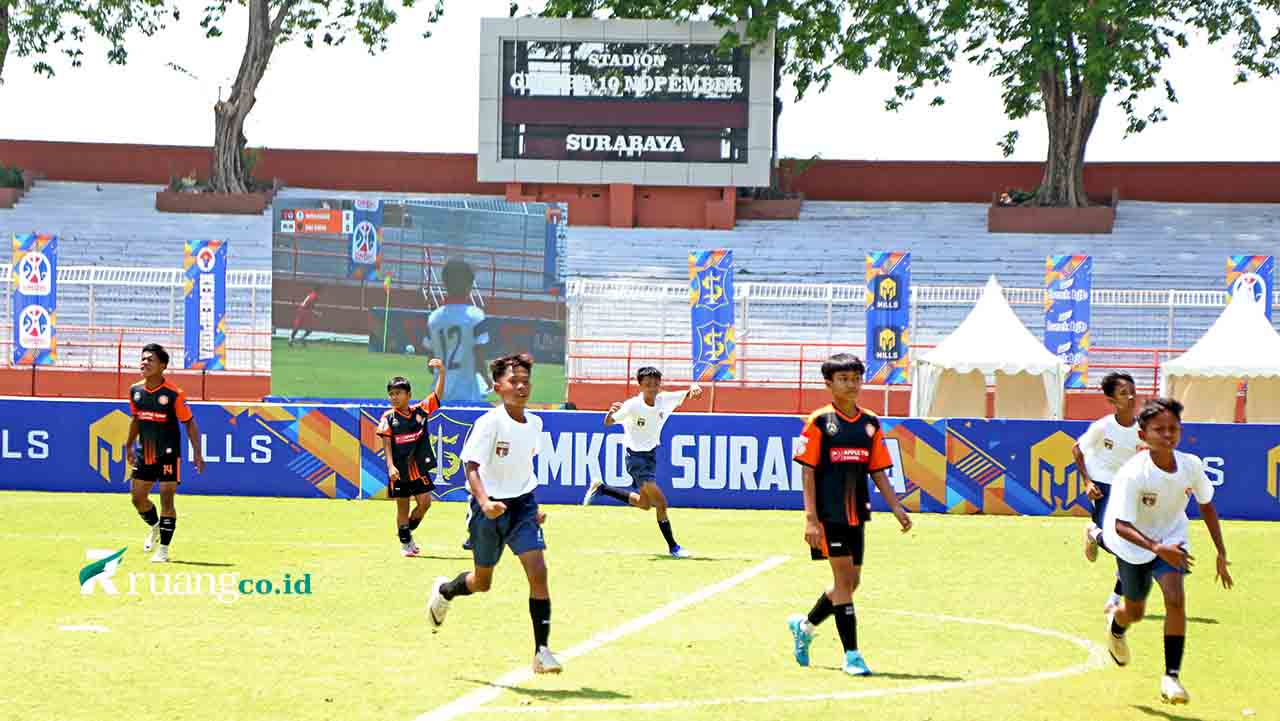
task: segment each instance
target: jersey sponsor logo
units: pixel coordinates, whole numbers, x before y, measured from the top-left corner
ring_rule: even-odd
[[[1140,497],[1142,505],[1149,507],[1153,507],[1156,505],[1158,498],[1158,493],[1154,492],[1141,492]]]
[[[422,438],[424,430],[420,429],[410,433],[398,434],[394,436],[393,441],[396,444],[406,444],[415,442]]]
[[[865,463],[869,462],[870,456],[870,450],[866,448],[834,447],[829,449],[829,459],[831,463]]]
[[[509,455],[510,449],[510,443],[503,441],[497,441],[495,447],[495,454],[499,457],[505,457]]]
[[[156,422],[167,422],[169,418],[168,414],[164,412],[143,410],[138,410],[135,415],[136,418],[141,421]]]

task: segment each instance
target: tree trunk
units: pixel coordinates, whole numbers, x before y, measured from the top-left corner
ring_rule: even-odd
[[[3,71],[10,44],[9,26],[10,20],[10,10],[7,2],[0,2],[0,84],[3,84]]]
[[[783,197],[788,192],[790,188],[783,188],[781,183],[782,179],[781,174],[779,151],[779,120],[783,110],[783,102],[781,98],[781,82],[784,63],[783,50],[775,44],[774,81],[775,94],[773,100],[774,105],[771,147],[771,187]]]
[[[1086,147],[1100,110],[1102,98],[1091,94],[1078,82],[1069,84],[1062,74],[1047,70],[1041,74],[1040,85],[1045,111],[1048,135],[1048,148],[1043,177],[1033,201],[1035,205],[1058,207],[1086,207],[1089,203],[1084,189],[1083,172]]]
[[[215,128],[214,149],[210,178],[210,188],[217,193],[245,193],[250,191],[251,180],[243,162],[243,154],[247,141],[243,133],[244,123],[256,100],[255,93],[265,72],[285,17],[292,4],[283,2],[275,18],[271,18],[268,0],[249,0],[249,24],[247,41],[238,74],[226,100],[219,100],[215,105]]]

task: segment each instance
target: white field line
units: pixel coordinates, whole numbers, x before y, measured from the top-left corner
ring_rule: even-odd
[[[780,555],[771,557],[733,576],[675,600],[653,611],[592,637],[557,655],[564,662],[595,650],[613,641],[658,623],[687,608],[717,595],[778,566],[787,560],[787,556]],[[494,680],[489,686],[475,690],[445,705],[417,717],[414,721],[444,721],[472,713],[502,693],[504,688],[529,681],[534,676],[529,666],[521,666]]]

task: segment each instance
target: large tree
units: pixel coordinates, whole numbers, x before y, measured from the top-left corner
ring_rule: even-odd
[[[250,190],[251,179],[245,164],[244,151],[248,142],[243,132],[245,122],[256,101],[256,91],[265,74],[273,51],[290,40],[301,39],[307,48],[313,48],[317,41],[329,46],[339,46],[352,36],[356,36],[372,55],[386,49],[388,40],[387,31],[399,18],[398,11],[383,0],[238,0],[249,9],[247,40],[237,76],[226,97],[215,104],[215,135],[210,187],[215,192],[242,193]],[[219,0],[207,8],[202,23],[209,37],[219,36],[231,0]],[[429,0],[424,24],[429,25],[440,18],[445,0]],[[416,0],[399,0],[399,9],[412,9]]]
[[[110,63],[125,64],[128,55],[125,44],[127,34],[135,30],[149,36],[162,29],[168,17],[179,19],[179,11],[162,0],[97,0],[86,2],[75,0],[0,0],[0,83],[10,50],[19,58],[36,57],[32,70],[50,78],[56,73],[49,52],[56,50],[66,56],[72,67],[79,67],[83,62],[85,42],[93,35],[108,42],[107,58]]]
[[[1105,97],[1110,93],[1127,118],[1126,134],[1137,133],[1166,117],[1164,104],[1178,102],[1172,82],[1164,76],[1164,64],[1174,48],[1186,49],[1197,31],[1210,43],[1233,42],[1237,84],[1255,76],[1268,77],[1280,70],[1280,30],[1275,26],[1280,0],[916,0],[906,3],[870,0],[548,0],[544,13],[562,16],[614,15],[619,17],[706,18],[722,22],[752,19],[747,41],[767,36],[767,22],[778,21],[784,71],[793,78],[799,100],[810,87],[826,88],[836,67],[859,73],[873,67],[895,74],[899,80],[885,106],[895,111],[921,91],[928,91],[934,106],[945,102],[938,90],[949,81],[954,65],[961,59],[986,68],[1002,85],[1004,110],[1011,121],[1043,111],[1047,128],[1048,150],[1041,183],[1031,203],[1054,206],[1082,206],[1088,203],[1082,183],[1085,152]],[[1010,130],[999,142],[1006,156],[1012,153],[1019,134]]]

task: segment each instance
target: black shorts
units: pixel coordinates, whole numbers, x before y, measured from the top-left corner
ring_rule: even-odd
[[[852,557],[853,565],[858,566],[863,565],[864,551],[864,528],[863,524],[851,525],[836,522],[820,521],[819,526],[822,535],[817,548],[810,547],[812,560],[823,560],[834,557]]]
[[[1142,564],[1131,564],[1117,557],[1117,569],[1122,588],[1124,598],[1139,601],[1145,601],[1149,594],[1155,580],[1168,573],[1178,573],[1186,576],[1191,571],[1175,568],[1157,556],[1155,559]]]
[[[401,480],[395,483],[390,489],[388,493],[388,498],[410,498],[419,495],[431,492],[435,487],[434,482],[428,479],[421,479],[414,481],[406,480],[406,474],[401,474]]]
[[[131,476],[132,480],[144,482],[180,483],[180,458],[171,458],[169,459],[162,459],[158,462],[153,464],[138,464],[133,468]]]

